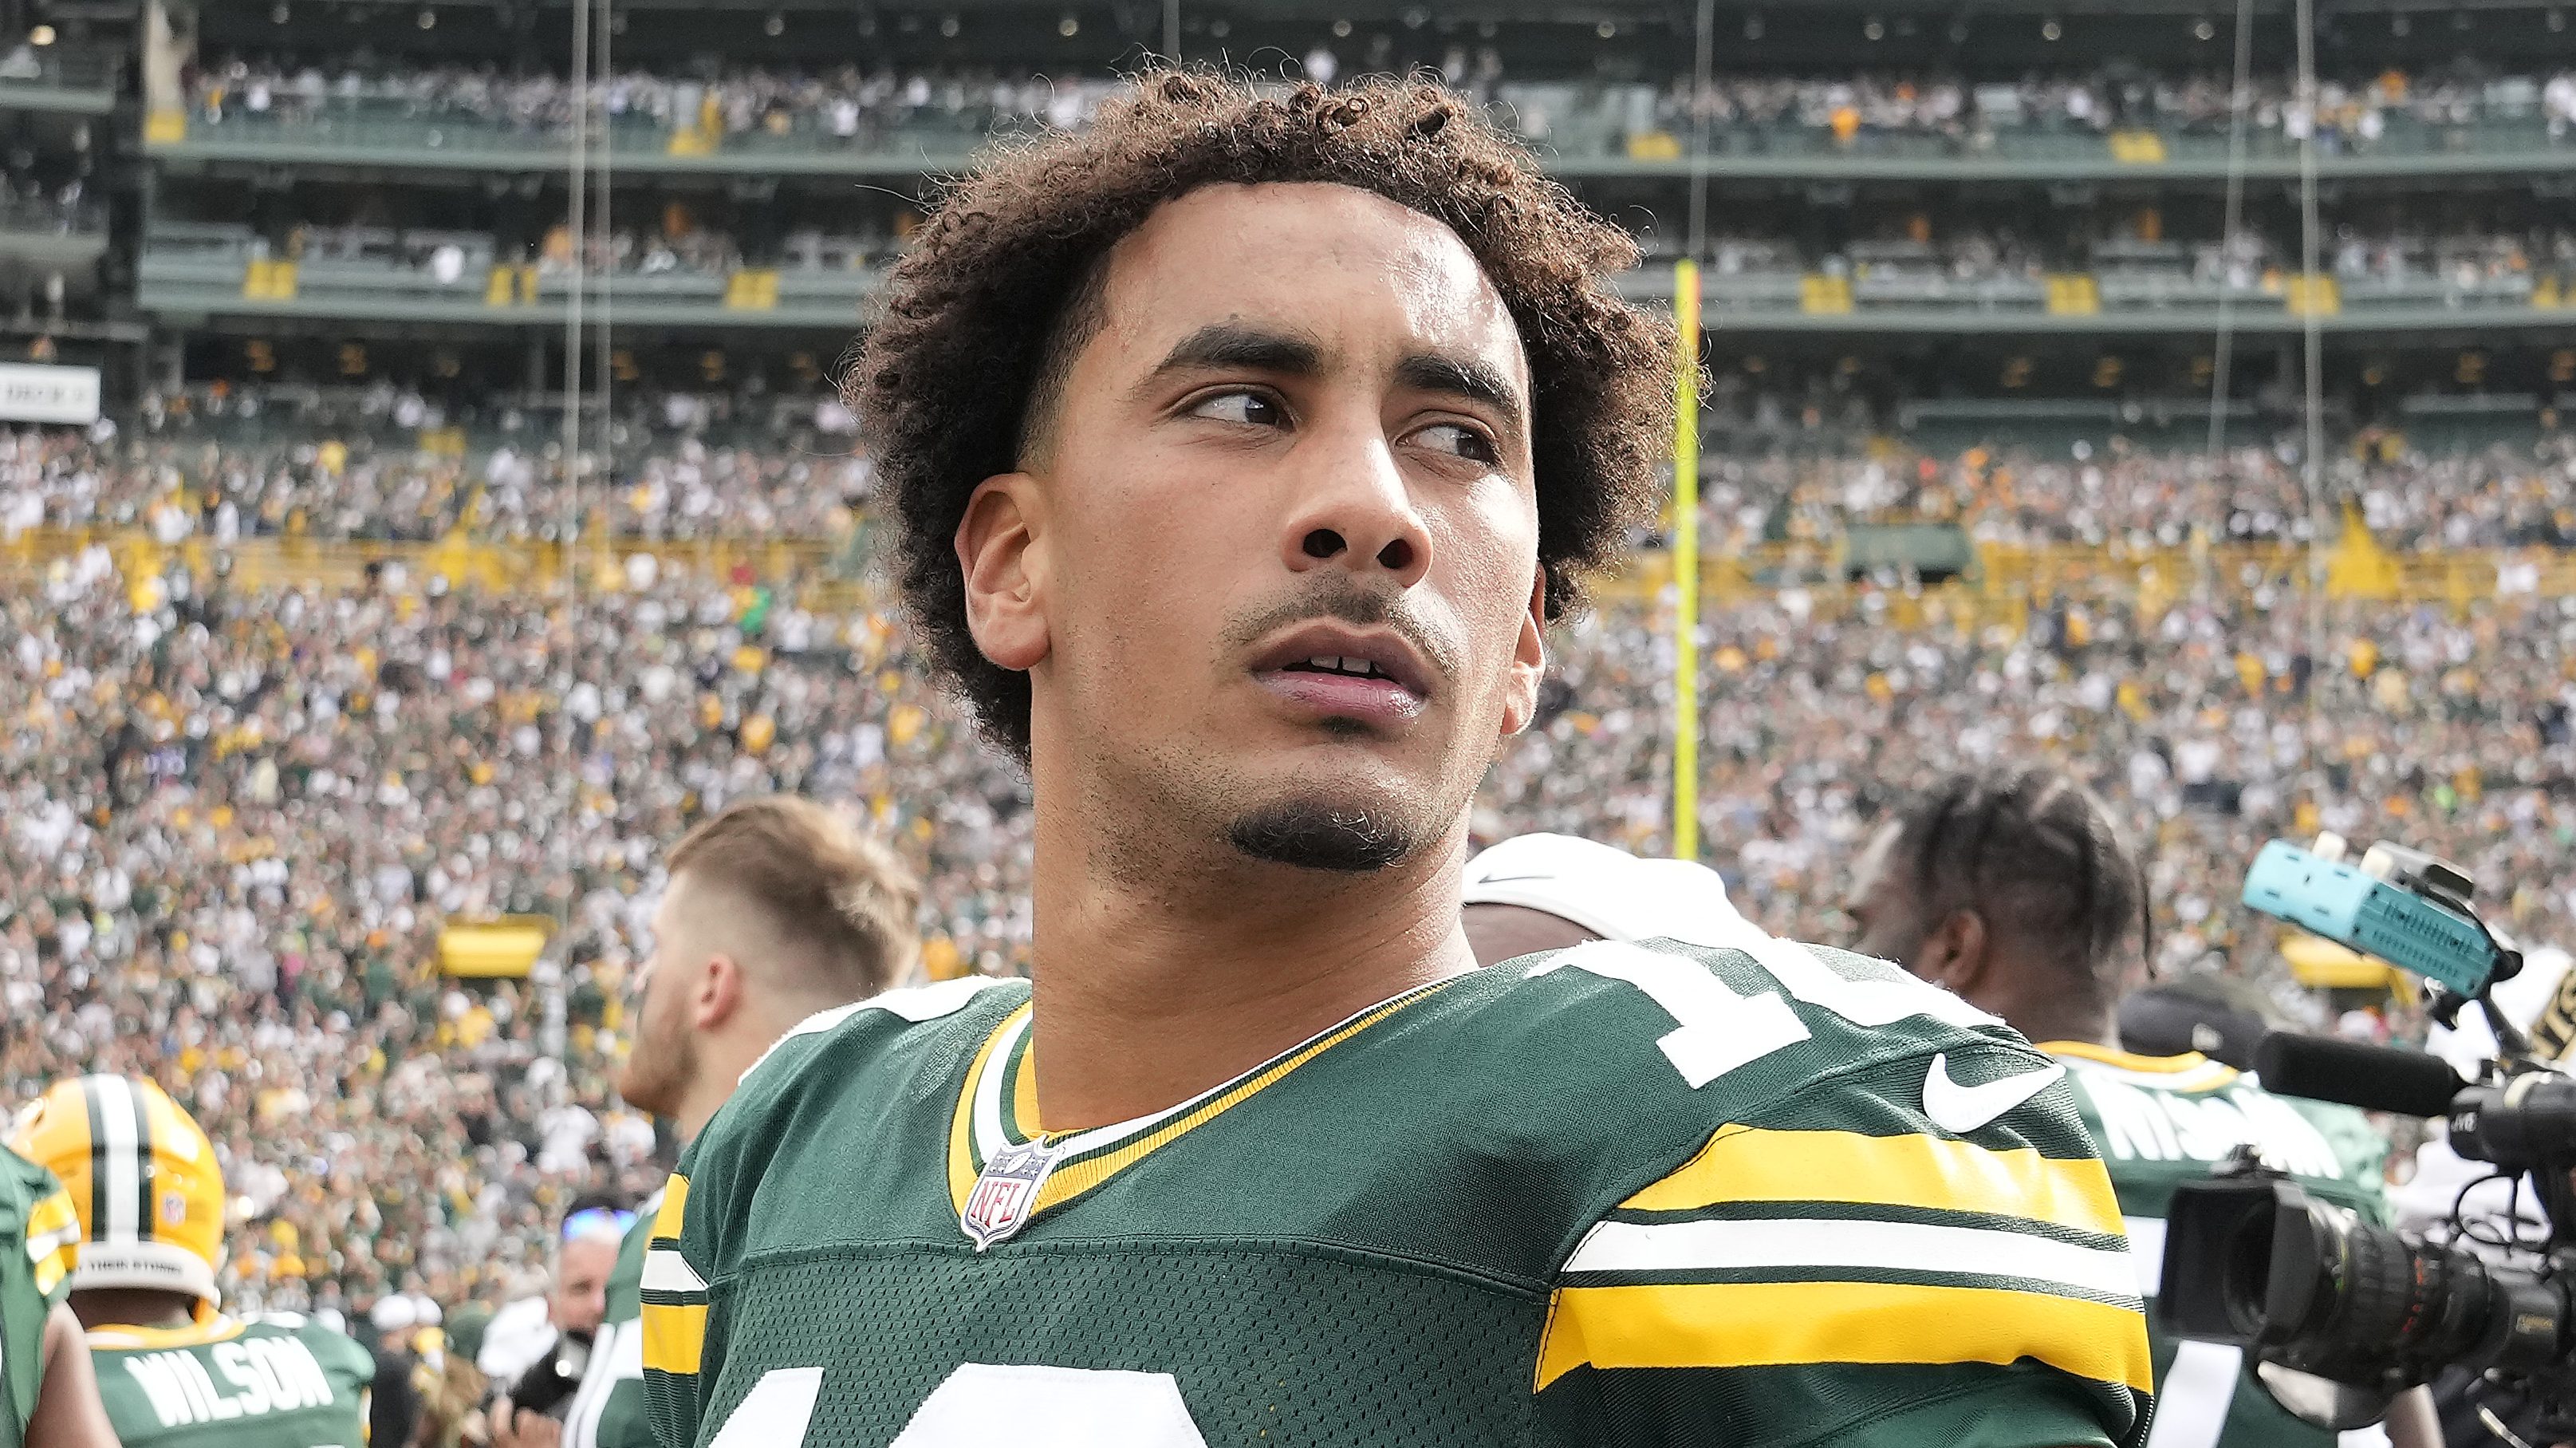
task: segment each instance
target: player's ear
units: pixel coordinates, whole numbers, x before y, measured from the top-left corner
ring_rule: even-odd
[[[1505,695],[1502,731],[1505,736],[1517,735],[1528,727],[1534,719],[1547,663],[1544,627],[1547,575],[1543,565],[1535,576],[1528,606],[1522,617]]]
[[[1980,913],[1964,908],[1950,912],[1928,935],[1920,951],[1922,963],[1917,973],[1973,1002],[1986,974],[1988,931]]]
[[[1051,645],[1043,605],[1045,574],[1043,549],[1037,546],[1041,511],[1035,480],[1023,472],[987,477],[970,498],[952,541],[963,576],[967,621],[980,653],[1001,668],[1024,671],[1044,660]]]
[[[693,1029],[704,1031],[719,1028],[743,1006],[746,993],[745,973],[741,964],[728,955],[718,954],[709,958],[691,999]]]

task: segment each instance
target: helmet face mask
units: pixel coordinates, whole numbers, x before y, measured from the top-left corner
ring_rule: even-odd
[[[84,1236],[69,1280],[72,1290],[112,1288],[161,1291],[198,1298],[200,1316],[211,1313],[221,1300],[215,1277],[223,1259],[226,1197],[221,1167],[209,1138],[187,1112],[150,1080],[97,1074],[58,1082],[20,1114],[11,1131],[10,1147],[53,1173],[71,1196]]]

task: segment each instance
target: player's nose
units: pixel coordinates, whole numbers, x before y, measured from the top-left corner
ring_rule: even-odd
[[[1310,428],[1293,475],[1295,494],[1278,539],[1283,560],[1292,573],[1340,566],[1360,574],[1384,573],[1399,587],[1410,587],[1425,577],[1432,558],[1432,540],[1389,441],[1374,420]]]

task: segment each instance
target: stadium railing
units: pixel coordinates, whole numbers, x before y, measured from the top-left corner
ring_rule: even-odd
[[[0,110],[36,111],[72,114],[106,115],[114,112],[122,67],[121,57],[92,51],[24,46],[0,61]]]
[[[1519,122],[1554,169],[1571,176],[1834,176],[1939,179],[2104,179],[2123,176],[2225,177],[2231,164],[2225,126],[2160,119],[2134,127],[2100,127],[2041,121],[1966,126],[1950,131],[1862,126],[1848,136],[1799,120],[1716,124],[1708,153],[1695,161],[1684,155],[1683,120],[1657,113],[1654,94],[1577,93],[1563,113],[1530,102],[1530,87],[1506,88],[1500,113]],[[567,163],[567,128],[388,98],[251,112],[239,109],[158,112],[146,127],[146,154],[166,158],[446,169],[556,169]],[[963,169],[987,138],[1025,128],[1026,122],[971,110],[954,114],[915,113],[892,124],[873,119],[851,135],[836,134],[813,110],[788,113],[782,125],[715,131],[624,116],[607,129],[620,171],[746,171],[767,174],[900,174]],[[2452,120],[2427,119],[2402,108],[2384,109],[2380,135],[2329,135],[2318,168],[2326,177],[2560,170],[2568,166],[2576,138],[2553,138],[2537,104],[2481,101]],[[2273,128],[2250,135],[2243,167],[2254,177],[2294,176],[2299,148]]]
[[[2173,269],[2113,264],[2097,272],[2027,275],[2004,271],[1959,279],[1935,267],[1862,263],[1827,273],[1780,266],[1706,276],[1705,306],[1729,327],[1779,330],[2145,332],[2203,331],[2214,327],[2222,301],[2235,302],[2234,326],[2249,331],[2295,331],[2313,308],[2328,331],[2450,329],[2473,313],[2481,325],[2556,328],[2576,309],[2576,278],[2545,269],[2465,279],[2442,271],[2306,280],[2276,271],[2240,288]],[[357,255],[315,253],[296,260],[274,255],[243,225],[161,221],[149,230],[138,261],[138,298],[146,309],[192,315],[335,317],[352,320],[472,321],[509,325],[559,325],[570,299],[570,278],[560,268],[497,263],[489,235],[385,232],[382,245]],[[807,264],[595,273],[584,283],[591,304],[609,303],[631,324],[688,323],[820,328],[848,328],[881,276],[863,243],[843,237]],[[1623,278],[1623,290],[1642,302],[1670,296],[1670,268],[1650,265]],[[453,265],[444,277],[420,261],[438,241],[453,242]]]

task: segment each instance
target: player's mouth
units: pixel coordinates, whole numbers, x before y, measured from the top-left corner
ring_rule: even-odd
[[[1299,711],[1317,719],[1338,718],[1373,725],[1394,725],[1419,716],[1431,696],[1430,670],[1410,644],[1391,632],[1319,621],[1292,630],[1257,653],[1250,669],[1257,683]]]

